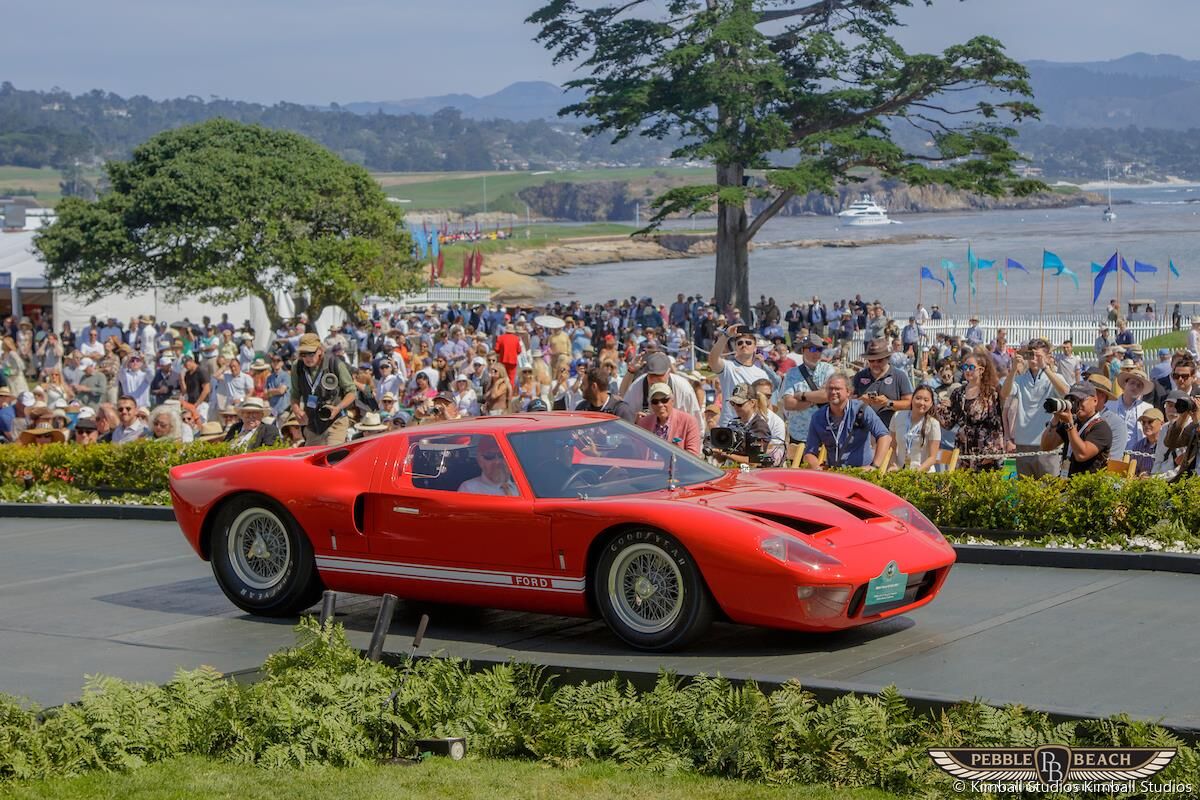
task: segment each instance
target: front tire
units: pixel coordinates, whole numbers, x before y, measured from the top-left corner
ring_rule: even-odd
[[[291,515],[267,498],[256,495],[247,495],[228,502],[220,510],[213,529],[211,558],[214,575],[224,594],[240,609],[259,616],[280,617],[293,616],[316,603],[323,588],[316,570],[311,543]]]
[[[596,564],[592,579],[596,603],[601,615],[612,631],[626,643],[638,649],[650,651],[666,651],[682,647],[707,630],[713,618],[713,602],[694,559],[674,537],[656,530],[640,529],[619,533],[607,542]]]

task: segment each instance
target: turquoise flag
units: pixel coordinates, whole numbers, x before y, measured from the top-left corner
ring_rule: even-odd
[[[1044,269],[1056,269],[1058,275],[1061,275],[1065,265],[1057,255],[1050,251],[1044,250],[1042,268]]]
[[[1003,270],[997,270],[997,276],[998,284],[1006,286],[1009,284],[1006,278]]]
[[[941,264],[942,268],[948,272],[952,271],[958,268],[958,266],[956,263],[945,258],[941,258]]]
[[[952,271],[947,270],[947,277],[951,285],[952,289],[952,296],[953,302],[957,303],[957,284]]]
[[[1180,274],[1173,262],[1173,260],[1169,260],[1169,269],[1171,273],[1176,277],[1180,277]]]
[[[982,270],[990,269],[994,267],[995,261],[993,260],[981,259],[977,259],[977,265],[975,269]]]
[[[1073,271],[1068,268],[1064,267],[1062,271],[1056,277],[1063,275],[1069,276],[1072,280],[1076,289],[1080,288],[1079,287],[1079,282],[1077,274]]]

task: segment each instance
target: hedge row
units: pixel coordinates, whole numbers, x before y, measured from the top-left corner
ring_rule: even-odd
[[[168,470],[174,466],[228,455],[235,451],[225,442],[197,442],[185,445],[177,443],[145,440],[119,445],[80,446],[72,444],[54,444],[38,446],[0,446],[0,484],[65,484],[84,489],[98,488],[140,491],[165,491],[168,487]]]
[[[940,527],[1051,534],[1103,542],[1118,542],[1137,537],[1164,538],[1163,544],[1193,539],[1200,533],[1200,479],[1190,477],[1172,484],[1156,479],[1126,479],[1109,474],[1092,474],[1073,477],[1007,478],[997,472],[962,472],[946,473],[897,472],[880,475],[871,472],[866,478],[909,500]]]
[[[361,659],[336,625],[321,630],[311,618],[301,623],[302,645],[269,658],[262,680],[243,687],[210,669],[180,673],[166,686],[134,684],[111,678],[91,679],[80,703],[41,713],[0,697],[0,783],[77,774],[90,770],[131,769],[189,753],[266,767],[363,765],[385,753],[394,725],[406,751],[417,737],[467,736],[472,753],[493,757],[537,759],[552,765],[602,760],[653,772],[689,772],[770,783],[877,788],[906,795],[951,797],[952,779],[935,766],[926,753],[928,747],[1073,745],[1178,748],[1177,757],[1154,781],[1200,784],[1200,753],[1163,728],[1126,718],[1060,723],[1019,706],[998,708],[971,701],[937,713],[916,711],[893,687],[868,697],[845,696],[824,704],[794,681],[767,695],[752,683],[736,686],[721,677],[683,681],[664,673],[650,692],[614,680],[559,686],[539,668],[514,663],[477,672],[459,660],[425,659],[400,670]],[[399,688],[396,712],[385,700]]]

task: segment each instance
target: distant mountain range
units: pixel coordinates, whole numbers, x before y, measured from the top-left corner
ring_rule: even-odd
[[[1076,128],[1140,127],[1179,130],[1200,127],[1200,62],[1173,55],[1133,54],[1107,61],[1069,63],[1038,60],[1027,62],[1035,92],[1035,102],[1042,108],[1042,124]],[[581,100],[586,94],[578,89],[565,91],[549,82],[517,82],[493,94],[477,97],[465,93],[377,102],[354,102],[340,105],[342,109],[362,114],[431,114],[445,107],[457,108],[466,117],[476,119],[507,119],[518,121],[556,118],[558,109]]]
[[[451,94],[391,101],[371,102],[354,102],[340,105],[342,109],[361,114],[415,114],[428,115],[448,107],[458,109],[466,117],[474,119],[505,119],[524,122],[539,119],[555,119],[560,108],[580,101],[586,94],[580,90],[565,90],[551,83],[542,81],[515,82],[495,93],[481,97],[465,94]]]

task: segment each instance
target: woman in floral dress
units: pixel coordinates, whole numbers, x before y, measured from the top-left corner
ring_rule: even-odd
[[[956,444],[960,451],[960,456],[970,456],[983,453],[1005,453],[1005,445],[998,375],[993,361],[985,349],[977,348],[964,358],[962,364],[963,384],[951,391],[947,403],[936,408],[934,413],[943,427],[957,427]],[[994,470],[1001,466],[1004,459],[1003,455],[996,458],[976,461],[964,458],[963,467],[979,470]]]

